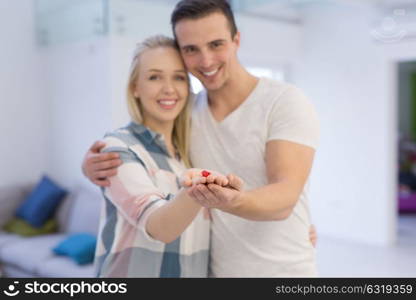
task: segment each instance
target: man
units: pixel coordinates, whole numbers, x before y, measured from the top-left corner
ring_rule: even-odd
[[[316,276],[315,253],[308,235],[310,222],[306,187],[319,137],[319,125],[315,111],[310,103],[298,89],[291,85],[263,78],[257,78],[247,72],[238,60],[237,55],[240,44],[240,34],[237,29],[232,12],[227,2],[223,0],[183,0],[178,3],[171,17],[173,31],[188,71],[198,78],[206,89],[197,96],[192,117],[191,147],[191,159],[195,167],[216,170],[225,174],[232,172],[240,176],[246,184],[246,190],[242,191],[210,185],[198,185],[191,188],[190,193],[201,205],[212,208],[212,226],[210,275],[216,277],[299,277]],[[95,144],[87,154],[83,165],[84,173],[99,186],[107,184],[106,177],[114,175],[118,161],[105,154],[97,154],[101,144]]]

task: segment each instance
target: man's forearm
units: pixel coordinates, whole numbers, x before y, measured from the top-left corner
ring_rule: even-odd
[[[236,205],[230,207],[222,210],[228,213],[250,220],[257,221],[272,221],[283,220],[290,216],[293,208],[296,204],[300,195],[293,192],[294,189],[282,183],[274,183],[256,189],[243,192],[240,194],[239,199],[236,199]]]

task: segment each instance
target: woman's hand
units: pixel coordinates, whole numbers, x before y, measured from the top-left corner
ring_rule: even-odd
[[[220,186],[226,186],[230,183],[227,177],[218,172],[209,170],[196,168],[187,169],[187,170],[183,172],[180,178],[180,185],[186,188],[191,187],[198,184],[216,184]]]
[[[215,208],[227,211],[239,205],[241,201],[241,196],[243,189],[244,184],[241,178],[233,174],[229,174],[226,178],[229,182],[225,185],[221,185],[209,183],[207,184],[197,184],[193,186],[188,190],[188,194],[198,203],[202,206],[206,208]]]

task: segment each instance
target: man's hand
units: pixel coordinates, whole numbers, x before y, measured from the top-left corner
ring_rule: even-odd
[[[82,165],[82,170],[85,176],[92,182],[97,185],[102,187],[106,187],[110,185],[109,177],[117,175],[117,169],[122,163],[117,153],[100,153],[100,150],[105,147],[105,143],[101,141],[96,141],[90,148],[84,157]]]
[[[196,201],[202,206],[208,208],[216,208],[221,210],[226,211],[230,208],[237,206],[239,204],[239,200],[243,187],[243,181],[239,177],[232,174],[227,175],[228,185],[222,186],[214,183],[202,184],[198,184],[189,189],[188,194]]]
[[[227,177],[217,172],[213,171],[195,168],[191,168],[193,169],[188,169],[184,171],[180,178],[180,183],[183,187],[188,188],[198,184],[216,184],[220,186],[226,186],[230,183]]]
[[[317,232],[315,227],[312,223],[312,225],[310,225],[309,232],[309,238],[314,248],[315,246],[316,248],[317,240]]]

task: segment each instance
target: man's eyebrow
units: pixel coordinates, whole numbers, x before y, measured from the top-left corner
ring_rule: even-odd
[[[197,47],[195,45],[189,44],[190,45],[185,45],[181,46],[181,49],[183,49],[191,47]]]
[[[210,44],[218,42],[225,42],[228,40],[224,39],[218,39],[210,41],[206,44]],[[181,46],[182,50],[183,49],[191,47],[197,47],[196,45],[190,44],[188,45]]]
[[[221,42],[225,42],[227,40],[225,39],[218,39],[216,40],[210,41],[209,43]]]

